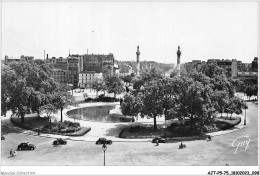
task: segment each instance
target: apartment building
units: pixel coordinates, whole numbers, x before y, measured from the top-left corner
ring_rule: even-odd
[[[93,83],[98,80],[102,80],[103,78],[103,74],[101,73],[97,73],[94,71],[83,71],[79,73],[79,76],[78,87],[83,88],[91,88],[93,87]]]

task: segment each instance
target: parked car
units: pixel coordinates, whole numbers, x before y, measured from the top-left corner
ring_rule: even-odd
[[[33,150],[37,147],[35,145],[31,144],[28,142],[26,143],[20,143],[17,148],[19,150]]]
[[[1,140],[5,140],[5,138],[2,134],[1,136]]]
[[[158,137],[154,137],[152,141],[152,143],[156,143],[157,139],[158,141],[158,143],[166,143],[166,139],[164,138]]]
[[[54,142],[53,140],[53,145],[66,145],[67,143],[67,141],[63,139],[60,138],[56,139]]]
[[[99,138],[96,142],[97,145],[106,144],[111,145],[112,144],[112,140],[108,140],[105,138]]]

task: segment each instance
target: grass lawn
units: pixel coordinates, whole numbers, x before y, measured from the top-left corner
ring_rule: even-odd
[[[11,121],[16,125],[25,129],[34,130],[38,130],[38,128],[42,128],[48,124],[49,123],[47,119],[45,118],[40,117],[39,119],[37,113],[33,113],[31,114],[26,114],[24,119],[24,123],[22,125],[21,122],[21,118],[15,115],[12,115],[11,117]]]
[[[33,114],[26,114],[24,119],[24,123],[22,125],[21,122],[21,118],[18,117],[14,115],[11,118],[12,123],[22,128],[38,132],[39,130],[39,129],[43,129],[46,125],[50,124],[50,123],[47,118],[43,118],[43,117],[38,118],[38,115],[35,113],[31,113]],[[81,129],[77,131],[73,132],[65,133],[67,132],[62,133],[47,131],[40,131],[42,133],[46,133],[63,135],[68,136],[82,136],[89,132],[92,129],[89,127],[81,127]]]

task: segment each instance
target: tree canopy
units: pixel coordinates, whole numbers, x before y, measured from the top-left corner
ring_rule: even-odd
[[[114,93],[114,97],[116,97],[116,94],[119,94],[125,91],[123,82],[122,81],[118,76],[108,76],[105,78],[105,82],[107,89],[107,91],[110,93]]]
[[[23,123],[25,114],[29,108],[33,111],[37,111],[40,115],[40,107],[50,104],[56,105],[56,108],[60,107],[57,102],[59,101],[60,97],[69,97],[66,95],[61,95],[61,92],[67,94],[68,88],[60,88],[63,86],[56,82],[52,77],[52,65],[41,60],[36,60],[34,61],[27,61],[13,62],[7,65],[2,65],[2,76],[1,74],[2,93],[1,91],[2,97],[1,101],[2,107],[2,111],[11,110],[21,116],[21,123]]]
[[[132,90],[124,96],[124,101],[121,106],[123,115],[128,115],[135,116],[139,115],[142,117],[154,118],[154,129],[157,129],[156,117],[164,115],[166,119],[172,119],[176,118],[182,121],[187,121],[187,124],[193,133],[199,133],[205,130],[205,126],[212,124],[217,113],[222,113],[225,109],[229,108],[230,113],[235,112],[240,113],[245,106],[242,100],[241,101],[234,98],[234,87],[230,79],[226,77],[224,70],[217,67],[217,66],[213,64],[208,66],[203,67],[201,72],[194,72],[170,78],[166,78],[161,75],[155,70],[141,75],[140,77],[133,80],[134,85],[134,89]],[[232,103],[234,107],[229,107]]]

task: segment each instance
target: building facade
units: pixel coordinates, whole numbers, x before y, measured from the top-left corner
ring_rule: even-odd
[[[95,55],[93,54],[91,55],[86,54],[82,56],[81,61],[81,71],[90,71],[99,72],[97,73],[102,72],[102,56],[100,55]]]
[[[109,55],[102,55],[102,73],[110,75],[113,75],[114,73],[114,65],[115,61],[114,56],[112,53],[107,54]]]
[[[55,68],[55,70],[54,68],[52,74],[55,81],[60,83],[64,83],[64,84],[68,83],[68,71],[66,70],[59,69]]]
[[[105,55],[88,54],[80,55],[76,54],[70,55],[66,58],[61,58],[63,57],[57,58],[53,57],[49,59],[47,55],[47,61],[53,64],[56,69],[60,69],[61,70],[66,71],[67,77],[67,84],[72,84],[74,88],[79,87],[84,87],[88,88],[92,86],[92,82],[91,80],[99,79],[99,78],[103,77],[103,73],[110,74],[108,75],[118,74],[119,67],[118,69],[114,63],[114,58],[113,54],[109,53],[111,54]],[[60,80],[62,79],[57,79],[57,75],[55,79],[56,80]],[[56,72],[56,71],[54,73],[58,74]]]
[[[74,88],[77,88],[79,80],[78,75],[79,77],[79,70],[80,72],[79,63],[80,62],[79,58],[71,56],[70,55],[67,59],[67,63],[68,77],[68,84],[72,84]]]
[[[112,53],[111,53],[107,55],[91,54],[85,54],[77,57],[81,58],[80,59],[80,71],[93,71],[97,73],[106,73],[110,75],[113,74],[114,64],[114,57]]]
[[[208,59],[207,62],[199,60],[194,60],[191,62],[186,63],[185,62],[184,67],[187,72],[191,72],[195,70],[197,70],[202,67],[201,66],[205,64],[214,63],[225,70],[229,70],[232,77],[238,78],[241,77],[253,77],[257,75],[257,70],[258,72],[257,65],[258,65],[257,61],[257,57],[255,57],[252,63],[243,63],[240,61],[238,61],[235,59],[230,60],[226,59]]]
[[[78,86],[80,88],[92,88],[95,81],[100,80],[104,79],[103,78],[103,77],[102,73],[97,73],[94,71],[83,71],[79,73],[79,77]]]
[[[53,57],[49,59],[48,57],[47,61],[51,63],[52,63],[54,67],[62,70],[68,70],[68,65],[67,58],[59,57],[60,58]]]
[[[27,56],[21,55],[20,58],[10,57],[6,55],[4,60],[4,64],[6,64],[6,65],[12,62],[28,61],[30,61],[34,60],[34,57],[32,56]]]

